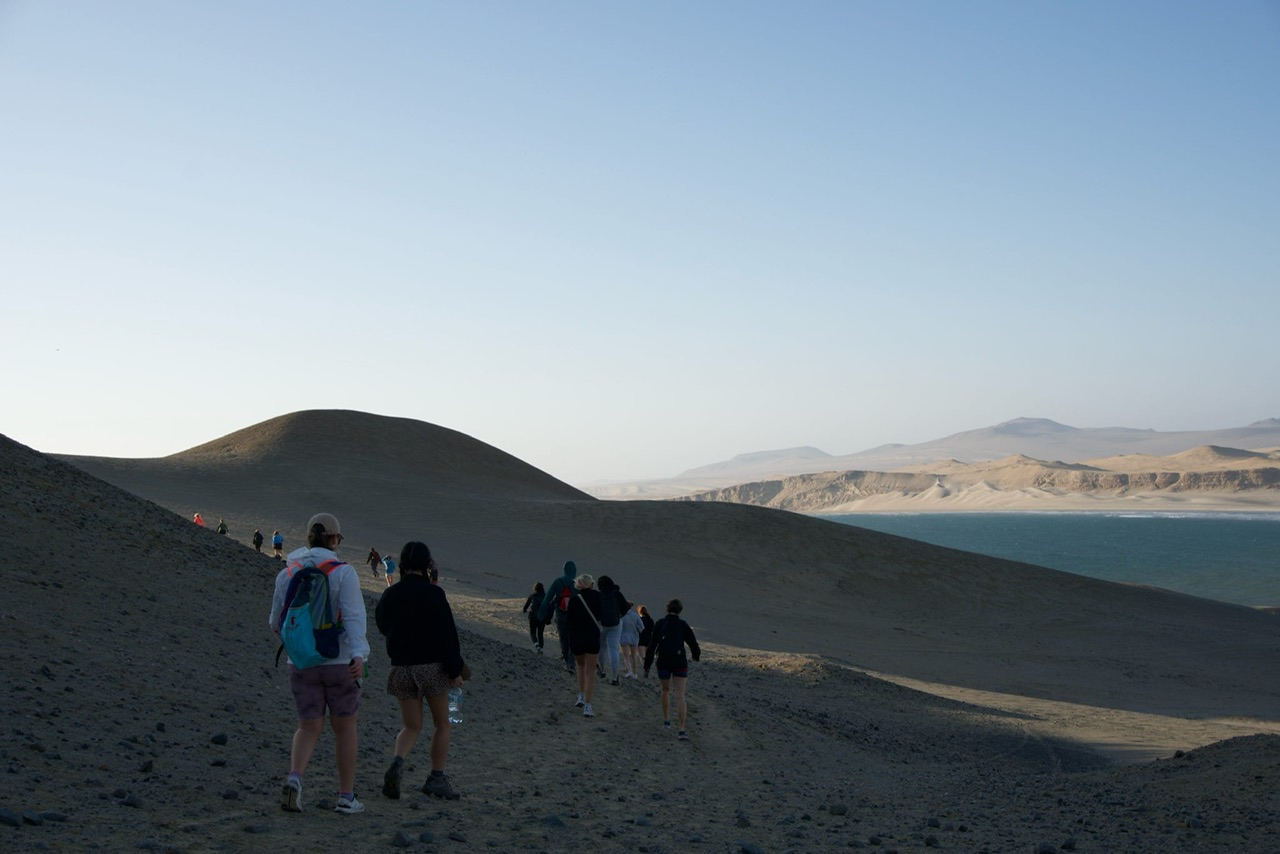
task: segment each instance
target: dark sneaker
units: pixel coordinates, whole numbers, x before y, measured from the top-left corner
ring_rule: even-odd
[[[664,729],[669,729],[671,728],[671,724],[670,720],[665,720],[661,723]]]
[[[619,678],[615,677],[610,682],[611,686],[619,686],[620,682]]]
[[[385,773],[384,778],[384,784],[382,792],[385,797],[392,799],[400,799],[400,786],[403,768],[403,759],[397,756]]]
[[[679,730],[677,736],[678,740],[685,741],[689,740],[686,730]]]
[[[429,775],[421,790],[425,794],[450,800],[458,799],[460,795],[450,784],[446,775]]]
[[[281,808],[287,811],[298,812],[302,811],[301,781],[296,778],[287,778],[282,788]]]

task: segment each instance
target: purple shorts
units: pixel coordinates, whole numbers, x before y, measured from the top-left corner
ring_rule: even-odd
[[[324,719],[326,706],[331,717],[346,717],[356,715],[360,706],[361,689],[356,680],[351,678],[348,664],[322,665],[299,670],[291,662],[288,666],[289,680],[299,720]]]

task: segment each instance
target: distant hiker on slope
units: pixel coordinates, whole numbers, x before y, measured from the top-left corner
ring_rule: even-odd
[[[378,568],[381,564],[382,557],[375,548],[371,547],[369,554],[366,559],[366,563],[370,566],[371,571],[375,578],[380,577]]]
[[[539,617],[539,612],[546,594],[544,586],[541,582],[535,582],[531,594],[526,598],[522,611],[528,615],[529,628],[534,650],[540,653],[543,649],[545,625]]]
[[[331,657],[333,662],[298,667],[293,658],[297,653],[289,648],[288,676],[297,712],[298,726],[292,738],[289,773],[282,787],[281,809],[296,812],[302,811],[302,778],[324,728],[326,708],[334,735],[338,782],[336,813],[353,814],[365,810],[354,791],[358,741],[357,721],[364,664],[370,652],[366,637],[366,612],[358,577],[354,568],[340,560],[334,551],[342,541],[338,520],[330,514],[320,512],[308,522],[307,547],[292,551],[285,566],[277,575],[269,622],[272,631],[283,633],[286,600],[293,578],[311,565],[325,575],[330,610],[341,628],[336,657]]]
[[[252,539],[252,543],[254,546],[256,551],[260,552],[264,541],[264,537],[259,529],[255,529]]]

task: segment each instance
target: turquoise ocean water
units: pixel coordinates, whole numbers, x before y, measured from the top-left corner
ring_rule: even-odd
[[[823,517],[829,519],[944,546],[1017,560],[1107,580],[1149,585],[1236,604],[1280,606],[1280,514],[1198,514],[1006,513],[864,514]]]

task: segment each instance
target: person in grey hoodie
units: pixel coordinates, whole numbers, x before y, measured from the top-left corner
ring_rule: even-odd
[[[575,673],[575,661],[570,649],[567,608],[568,600],[573,594],[577,570],[574,561],[570,560],[565,562],[562,574],[549,585],[538,612],[539,619],[544,623],[548,623],[554,615],[562,657],[566,669],[570,674]]]

